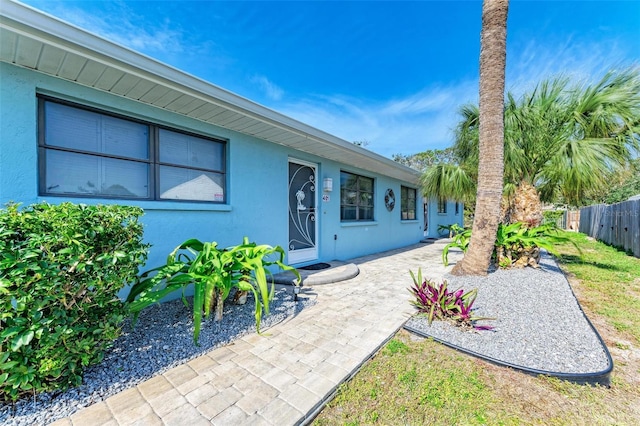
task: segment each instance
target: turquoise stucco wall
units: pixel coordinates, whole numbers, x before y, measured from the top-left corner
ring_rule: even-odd
[[[330,176],[333,180],[333,191],[329,194],[331,200],[327,203],[320,201],[319,208],[320,223],[322,224],[321,234],[322,242],[321,246],[322,257],[329,259],[346,259],[354,257],[400,247],[420,241],[423,237],[421,203],[419,201],[417,215],[419,220],[411,221],[400,221],[400,195],[402,182],[382,176],[373,175],[369,172],[332,162],[325,162],[319,180]],[[374,183],[374,222],[340,222],[340,170],[375,178]],[[387,188],[393,189],[396,199],[396,206],[390,213],[384,205],[384,195]]]
[[[288,247],[288,208],[287,204],[288,160],[293,158],[318,164],[319,190],[323,178],[332,177],[334,185],[328,202],[321,201],[322,190],[318,194],[318,232],[319,260],[347,259],[412,244],[423,238],[422,203],[418,200],[418,221],[400,221],[400,186],[406,183],[304,153],[123,98],[5,63],[0,63],[0,187],[0,205],[12,200],[26,205],[43,200],[53,203],[64,201],[83,203],[118,203],[113,200],[78,198],[42,197],[38,195],[37,141],[37,93],[44,94],[128,116],[208,136],[227,139],[228,205],[183,202],[125,201],[144,208],[145,239],[152,244],[148,265],[155,266],[165,260],[168,252],[187,238],[216,241],[222,246],[238,244],[245,235],[255,242]],[[375,222],[355,224],[340,222],[340,170],[373,177],[375,181]],[[389,213],[384,206],[384,192],[388,187],[394,190],[397,200],[396,208]]]
[[[438,204],[437,199],[430,199],[428,203],[428,225],[426,235],[429,238],[441,238],[449,234],[445,235],[438,230],[439,225],[448,225],[457,224],[461,227],[463,227],[464,221],[463,210],[464,212],[464,204],[460,202],[458,205],[458,214],[455,213],[455,201],[447,201],[446,213],[438,213]]]

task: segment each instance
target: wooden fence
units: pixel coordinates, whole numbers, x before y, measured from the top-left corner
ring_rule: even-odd
[[[580,218],[580,210],[565,210],[563,215],[557,222],[558,227],[562,229],[573,231],[577,232],[579,228]]]
[[[622,248],[627,251],[632,252],[634,256],[640,258],[640,200],[632,200],[610,205],[606,205],[602,204],[581,208],[580,212],[579,231],[599,240],[611,245]]]

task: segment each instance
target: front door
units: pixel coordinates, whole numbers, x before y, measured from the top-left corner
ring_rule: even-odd
[[[297,160],[289,160],[289,182],[288,186],[289,196],[289,230],[288,263],[294,264],[318,259],[317,240],[317,217],[316,213],[317,193],[317,165]]]
[[[423,233],[425,237],[428,236],[428,220],[429,214],[428,207],[428,203],[425,198],[424,204],[423,202],[424,220],[424,226]]]

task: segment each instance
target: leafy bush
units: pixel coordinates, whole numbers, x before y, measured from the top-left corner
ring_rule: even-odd
[[[141,243],[143,229],[137,218],[144,213],[139,208],[119,206],[90,206],[65,203],[58,205],[42,203],[19,210],[17,204],[9,204],[0,214],[0,400],[15,400],[25,394],[51,390],[61,390],[81,383],[83,368],[101,361],[106,348],[120,335],[120,325],[126,313],[125,306],[116,294],[127,284],[135,280],[139,266],[146,260],[148,245]]]
[[[543,225],[547,225],[548,224],[558,226],[560,221],[564,215],[565,214],[565,210],[547,210],[543,211]]]
[[[548,224],[530,228],[527,227],[521,223],[516,223],[507,225],[499,224],[493,256],[499,267],[506,268],[513,266],[518,267],[531,266],[537,268],[540,256],[540,249],[544,249],[557,256],[554,244],[569,242],[573,241],[562,233],[565,232],[557,228],[555,224]]]
[[[493,257],[497,266],[502,268],[531,266],[537,267],[540,256],[540,249],[544,249],[555,255],[554,244],[573,241],[565,235],[565,231],[560,229],[553,223],[533,227],[529,227],[520,222],[512,224],[499,224],[494,247]],[[444,265],[448,267],[448,253],[451,247],[459,247],[465,254],[468,249],[471,237],[471,229],[454,234],[453,240],[443,248],[442,256]]]
[[[273,295],[273,282],[269,288],[267,280],[268,267],[276,265],[285,270],[291,270],[296,274],[300,283],[300,276],[295,268],[284,265],[284,251],[280,246],[259,245],[252,243],[245,237],[242,244],[219,250],[216,242],[202,242],[196,239],[187,240],[172,251],[169,255],[166,264],[143,273],[139,282],[132,287],[127,298],[130,311],[136,316],[145,308],[160,301],[164,297],[181,289],[183,296],[183,301],[186,305],[185,292],[190,284],[194,286],[193,310],[194,326],[194,343],[198,343],[203,313],[205,317],[209,317],[212,307],[216,312],[216,320],[221,320],[224,301],[234,287],[241,291],[252,291],[255,297],[255,315],[257,331],[259,332],[262,313],[269,314],[269,305]],[[268,260],[275,255],[278,259]]]
[[[438,233],[441,235],[446,235],[450,238],[463,231],[464,231],[464,228],[460,226],[456,223],[448,225],[439,225],[438,228]]]
[[[421,270],[419,269],[417,278],[411,270],[410,272],[414,285],[409,290],[416,297],[411,303],[418,309],[419,313],[427,316],[429,325],[431,324],[434,319],[443,320],[448,320],[459,326],[465,326],[480,330],[486,330],[493,328],[490,326],[475,325],[475,321],[489,319],[491,318],[477,317],[473,315],[472,308],[477,296],[477,288],[465,293],[463,289],[459,289],[455,291],[448,291],[446,280],[438,285],[433,281],[422,278]]]
[[[448,253],[451,247],[457,247],[461,249],[465,254],[468,248],[470,242],[471,234],[471,229],[464,230],[464,229],[458,227],[455,234],[453,236],[453,240],[449,243],[443,248],[442,257],[444,265],[448,267]]]

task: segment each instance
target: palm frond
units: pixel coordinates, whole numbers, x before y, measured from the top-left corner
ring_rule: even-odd
[[[450,199],[458,201],[467,201],[473,198],[475,191],[475,183],[461,166],[449,164],[438,164],[428,169],[421,177],[422,190],[424,195],[431,198],[446,199]]]
[[[517,185],[524,181],[533,183],[539,190],[542,201],[560,201],[578,206],[585,194],[591,194],[603,190],[606,177],[617,171],[640,153],[640,66],[607,72],[598,82],[570,86],[571,81],[565,75],[541,81],[533,90],[518,97],[511,93],[506,94],[505,110],[504,185]],[[478,106],[466,105],[459,110],[460,120],[455,130],[456,141],[453,149],[466,176],[473,179],[477,175],[478,157]],[[456,194],[452,170],[432,170],[423,179],[425,194],[439,196]]]

